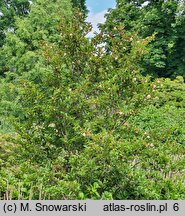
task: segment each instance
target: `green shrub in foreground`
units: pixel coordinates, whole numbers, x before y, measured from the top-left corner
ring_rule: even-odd
[[[151,84],[148,78],[140,75],[140,69],[137,63],[145,52],[144,47],[148,41],[141,40],[135,35],[130,35],[119,26],[114,29],[114,33],[119,35],[119,38],[110,38],[112,46],[107,51],[105,42],[108,36],[101,33],[90,41],[84,36],[91,27],[80,19],[74,19],[72,23],[67,23],[63,20],[59,29],[61,39],[58,44],[47,44],[43,42],[42,55],[46,62],[46,69],[42,69],[39,73],[41,82],[36,82],[26,79],[24,75],[16,79],[14,86],[17,90],[21,111],[24,115],[21,120],[17,117],[14,125],[18,136],[14,141],[14,146],[5,156],[0,152],[3,166],[0,171],[1,177],[1,198],[30,199],[185,199],[184,170],[184,134],[181,130],[177,139],[172,134],[183,127],[184,119],[178,120],[184,111],[176,106],[170,106],[176,99],[175,95],[169,100],[164,101],[166,92],[158,91],[155,82]],[[164,83],[170,82],[170,84],[175,84],[168,80],[164,80]],[[180,89],[185,87],[177,83]]]

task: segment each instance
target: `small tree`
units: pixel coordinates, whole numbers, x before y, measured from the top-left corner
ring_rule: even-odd
[[[40,83],[35,83],[20,79],[19,83],[20,87],[20,99],[25,115],[25,122],[19,126],[19,130],[24,138],[31,144],[42,146],[61,146],[72,151],[83,148],[86,142],[86,133],[96,134],[104,130],[114,130],[126,122],[130,115],[134,115],[143,103],[147,95],[148,80],[140,75],[139,69],[137,62],[145,52],[144,46],[147,44],[147,40],[141,40],[134,34],[127,33],[120,26],[116,26],[114,31],[120,38],[111,38],[102,32],[90,41],[85,37],[91,28],[89,24],[85,23],[81,12],[77,12],[71,22],[69,22],[63,19],[58,29],[60,37],[57,43],[42,42],[42,55],[45,60],[46,67],[41,74]],[[107,36],[112,43],[111,50],[109,46],[109,53],[105,52]]]

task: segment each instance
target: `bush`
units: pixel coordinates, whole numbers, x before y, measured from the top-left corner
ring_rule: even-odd
[[[15,139],[10,140],[14,143],[13,149],[6,154],[2,153],[2,166],[0,171],[1,177],[1,198],[24,199],[167,199],[185,199],[184,170],[184,120],[180,117],[185,113],[182,108],[184,97],[183,93],[184,87],[183,81],[180,77],[175,81],[159,79],[152,83],[148,77],[143,77],[140,73],[140,68],[138,63],[145,52],[145,46],[149,40],[140,40],[137,35],[125,32],[120,26],[115,26],[114,33],[120,36],[114,38],[102,32],[90,40],[85,37],[90,28],[78,11],[70,24],[63,18],[58,30],[60,40],[56,43],[42,42],[41,57],[45,63],[45,67],[38,67],[37,73],[40,81],[32,79],[24,74],[13,79],[11,83],[17,95],[19,115],[11,114],[14,118],[14,130],[16,135]],[[108,49],[106,45],[107,37],[110,43]]]

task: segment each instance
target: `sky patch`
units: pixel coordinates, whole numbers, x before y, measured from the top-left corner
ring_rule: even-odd
[[[89,10],[89,14],[87,20],[87,21],[92,23],[93,28],[91,32],[88,35],[88,37],[93,37],[93,32],[99,32],[98,27],[98,23],[104,23],[105,21],[105,20],[104,16],[109,8],[114,8],[116,3],[115,0],[103,0],[99,1],[91,0],[87,0],[86,2],[88,10]]]

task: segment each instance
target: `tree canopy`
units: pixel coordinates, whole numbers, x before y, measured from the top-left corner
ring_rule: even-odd
[[[107,16],[107,20],[105,26],[107,32],[111,32],[115,24],[121,23],[125,30],[133,32],[138,32],[139,36],[142,38],[155,34],[155,38],[151,41],[148,47],[150,52],[144,57],[142,61],[143,69],[143,74],[150,74],[156,77],[175,77],[178,75],[184,75],[185,68],[184,58],[185,60],[183,44],[185,43],[184,34],[184,18],[185,14],[184,9],[184,1],[177,0],[167,1],[163,0],[157,1],[143,1],[117,0],[117,4],[116,8],[111,11]]]
[[[84,0],[72,0],[72,5],[74,8],[78,8],[82,10],[84,13],[85,14],[88,12],[86,4],[86,1]]]
[[[36,0],[32,5],[30,12],[24,19],[17,17],[14,26],[14,30],[12,33],[11,31],[6,34],[6,42],[0,52],[0,59],[2,59],[0,63],[1,67],[1,75],[8,71],[21,74],[25,72],[31,71],[39,62],[39,56],[38,51],[41,46],[42,40],[49,41],[57,41],[58,37],[57,31],[57,26],[59,23],[61,18],[64,17],[69,18],[72,11],[71,6],[69,0],[59,0],[55,1],[43,0]]]
[[[30,1],[26,0],[0,0],[0,47],[2,47],[4,43],[6,32],[14,29],[15,21],[17,17],[23,17],[27,15],[29,13],[31,4]]]

